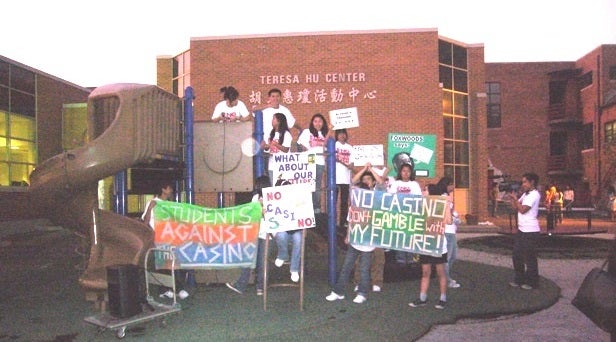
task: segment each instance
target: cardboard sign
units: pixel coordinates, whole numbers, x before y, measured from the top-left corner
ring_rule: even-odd
[[[350,108],[333,110],[329,111],[330,121],[336,131],[338,129],[348,128],[359,127],[359,123],[358,116],[357,107],[352,107]]]
[[[314,214],[311,191],[307,185],[299,184],[287,185],[265,188],[263,190],[263,206],[265,209],[264,215],[266,227],[264,227],[268,233],[272,233],[291,230],[311,228],[316,226]]]
[[[383,145],[354,145],[352,154],[352,163],[357,166],[362,166],[368,163],[375,166],[380,166],[384,165],[384,150]]]

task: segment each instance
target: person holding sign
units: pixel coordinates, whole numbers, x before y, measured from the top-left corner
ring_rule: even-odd
[[[146,209],[140,218],[154,230],[155,228],[154,213],[154,209],[158,202],[171,200],[174,193],[174,187],[172,182],[163,181],[159,187],[158,194],[147,203]],[[177,295],[180,299],[188,298],[189,294],[184,288],[184,280],[187,272],[176,269],[174,271],[176,287],[179,291]],[[175,295],[173,291],[169,288],[162,287],[160,297],[174,298]]]
[[[262,216],[260,226],[255,269],[256,277],[256,292],[258,296],[263,295],[264,275],[263,269],[265,254],[265,239],[268,239],[265,227],[267,224]],[[243,268],[241,272],[240,276],[234,284],[226,283],[227,287],[237,293],[241,294],[246,290],[252,270],[251,268]],[[262,189],[271,186],[270,179],[266,176],[260,176],[255,181],[255,188],[253,193],[252,202],[258,202],[262,203],[263,198]]]
[[[360,171],[355,174],[352,180],[352,184],[355,186],[363,189],[381,191],[386,191],[386,185],[382,176],[387,174],[387,166],[382,170],[377,170],[368,162]],[[383,289],[385,258],[385,252],[383,248],[375,248],[372,254],[370,272],[373,292],[379,292]],[[361,281],[361,273],[356,271],[354,274],[354,278],[356,285],[355,292],[359,291],[359,284]],[[360,270],[357,264],[355,270]]]
[[[315,210],[315,214],[319,214],[321,211],[321,194],[322,180],[325,167],[324,148],[326,144],[326,140],[330,137],[331,133],[326,120],[322,114],[318,113],[312,116],[310,123],[309,128],[302,131],[297,141],[301,151],[299,152],[307,151],[315,154],[314,159],[316,166],[316,188],[313,194],[313,206]]]
[[[427,305],[427,294],[431,278],[432,266],[435,265],[439,281],[440,296],[439,301],[435,306],[436,309],[445,309],[447,299],[446,294],[448,283],[445,269],[448,257],[447,254],[447,243],[445,243],[442,255],[437,257],[420,254],[419,256],[419,260],[422,270],[422,275],[420,285],[420,297],[407,305],[413,307],[419,307]],[[441,189],[435,185],[430,184],[428,187],[430,195],[442,195]],[[451,223],[451,214],[450,210],[446,210],[445,223],[447,224]]]
[[[366,246],[350,243],[350,232],[352,228],[349,224],[347,228],[347,233],[345,237],[345,244],[349,245],[336,283],[330,294],[326,298],[327,301],[333,301],[345,299],[345,290],[352,272],[358,259],[359,259],[359,268],[360,277],[359,284],[356,290],[357,294],[353,301],[354,303],[361,304],[367,301],[367,294],[369,290],[371,281],[371,269],[374,247],[370,246]],[[367,164],[358,174],[354,178],[354,186],[368,190],[374,189],[377,184],[382,184],[382,178],[371,171],[371,165]],[[381,283],[383,270],[381,266]],[[384,253],[383,255],[383,266],[384,264]],[[358,178],[362,180],[357,182]]]
[[[300,278],[299,274],[302,242],[302,232],[301,228],[296,230],[284,231],[276,232],[275,238],[278,250],[277,258],[275,259],[274,263],[276,267],[282,267],[284,263],[289,260],[289,250],[288,252],[289,236],[292,240],[292,246],[290,264],[291,281],[298,282]],[[285,180],[278,180],[275,185],[278,186],[289,185],[292,184]]]
[[[289,153],[292,142],[292,136],[289,130],[286,116],[281,113],[275,113],[271,121],[272,127],[268,138],[261,143],[261,147],[265,152],[270,154],[270,156],[277,153]],[[273,179],[274,162],[268,162],[268,170],[269,178]]]
[[[216,105],[212,117],[212,121],[224,122],[243,121],[249,121],[251,118],[250,114],[246,106],[242,101],[238,99],[239,93],[234,87],[230,86],[226,87],[222,87],[220,91],[223,95],[223,100]]]
[[[338,193],[340,194],[340,210],[338,231],[341,236],[345,233],[345,226],[348,226],[347,219],[349,200],[349,189],[351,182],[351,171],[353,167],[351,160],[351,154],[354,147],[347,142],[348,136],[346,129],[335,130],[335,137],[336,141],[335,145],[336,153],[336,181]]]
[[[414,163],[410,156],[402,154],[398,154],[394,159],[393,165],[397,172],[395,180],[390,183],[389,186],[388,192],[393,193],[406,193],[414,195],[423,195],[421,188],[418,182],[415,181],[414,170]],[[409,259],[412,260],[412,254],[404,251],[396,251],[396,256],[397,262],[405,264],[409,263]]]
[[[448,197],[449,210],[452,218],[451,222],[445,222],[445,234],[448,256],[445,271],[449,288],[458,288],[461,286],[456,280],[452,279],[450,274],[453,263],[456,259],[457,245],[457,241],[456,237],[457,227],[460,221],[458,214],[454,209],[453,195],[454,187],[454,183],[451,177],[446,176],[441,178],[437,184],[437,192],[444,196]]]

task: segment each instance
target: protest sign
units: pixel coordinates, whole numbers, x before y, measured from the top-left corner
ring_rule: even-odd
[[[348,128],[359,127],[359,123],[358,116],[357,107],[352,107],[350,108],[341,109],[333,110],[329,111],[330,122],[335,130]]]
[[[290,230],[310,228],[315,227],[315,220],[311,192],[308,186],[304,184],[296,184],[265,188],[263,190],[263,206],[265,209],[264,217],[266,226],[266,232],[271,233]]]
[[[371,165],[379,166],[384,165],[384,156],[383,145],[354,145],[352,155],[352,163],[356,166],[362,166],[371,163]]]
[[[302,153],[278,153],[274,154],[270,157],[269,162],[274,164],[273,169],[273,179],[272,183],[275,184],[279,180],[286,180],[293,184],[305,184],[309,186],[311,192],[315,192],[316,178],[316,172],[315,153],[304,152]]]
[[[154,241],[157,248],[174,250],[176,257],[176,267],[189,269],[220,269],[244,267],[254,267],[256,259],[259,227],[262,215],[262,208],[260,203],[252,202],[238,206],[226,208],[207,208],[185,203],[181,203],[166,201],[158,201],[154,208],[155,236]],[[161,253],[157,253],[157,266],[163,268],[170,268],[170,258],[159,259]]]
[[[388,143],[387,152],[388,158],[387,165],[390,171],[389,176],[395,176],[397,172],[395,160],[401,157],[413,159],[415,176],[420,177],[435,177],[435,173],[436,135],[414,134],[394,133],[390,133],[388,137]]]
[[[441,196],[424,196],[364,190],[359,188],[353,188],[351,194],[351,206],[349,210],[350,243],[363,246],[371,246],[414,253],[436,256],[443,254],[445,240],[444,236],[445,220],[448,215],[447,197]]]

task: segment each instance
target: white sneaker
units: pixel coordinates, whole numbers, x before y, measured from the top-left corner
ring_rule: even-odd
[[[372,291],[375,292],[381,292],[381,287],[377,285],[373,285],[372,287]]]
[[[160,298],[170,298],[170,299],[174,298],[174,294],[172,290],[169,290],[164,293],[159,295]]]
[[[362,295],[358,294],[353,301],[354,303],[361,304],[367,301],[367,298]]]
[[[354,292],[357,292],[359,288],[358,289],[358,285],[356,285],[354,289]]]
[[[451,288],[460,288],[461,285],[454,280],[450,280],[448,284],[448,287]]]
[[[178,293],[178,297],[181,299],[187,299],[185,298],[189,297],[189,293],[187,291],[183,290],[182,290]]]
[[[274,263],[276,267],[280,267],[283,266],[284,262],[284,260],[277,258],[276,258]]]
[[[300,277],[299,278],[299,273],[297,272],[291,272],[291,280],[294,282],[298,282]]]
[[[345,296],[343,295],[339,295],[336,293],[332,291],[326,298],[326,300],[331,302],[332,301],[341,300],[345,298]]]

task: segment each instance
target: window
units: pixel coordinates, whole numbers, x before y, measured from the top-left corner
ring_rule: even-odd
[[[604,127],[604,131],[605,141],[606,144],[616,144],[616,119],[615,121],[607,122]]]
[[[439,81],[442,85],[442,106],[444,134],[444,165],[445,175],[452,177],[457,188],[469,188],[469,135],[468,118],[469,114],[468,93],[467,48],[439,40]]]
[[[549,103],[550,105],[557,104],[563,104],[565,99],[566,86],[566,82],[564,81],[553,81],[549,83]]]
[[[550,156],[561,156],[566,154],[567,133],[563,131],[557,132],[550,132]]]
[[[580,90],[588,86],[592,85],[593,79],[592,71],[590,71],[578,78],[579,88]]]
[[[593,133],[593,123],[587,123],[589,124],[584,124],[582,128],[582,149],[584,150],[588,149],[592,149],[594,144]]]
[[[500,82],[486,82],[487,106],[487,128],[501,128],[501,103],[500,99],[501,97],[500,86]]]
[[[609,67],[609,79],[612,80],[616,80],[616,65],[613,65]]]
[[[37,161],[36,130],[36,103],[35,99],[36,87],[36,77],[34,72],[6,62],[0,62],[0,186],[21,186],[29,184],[29,176]]]

